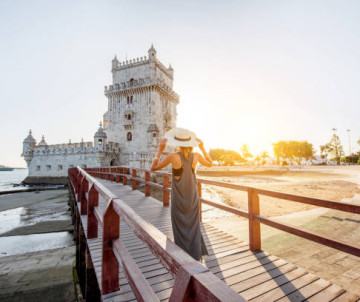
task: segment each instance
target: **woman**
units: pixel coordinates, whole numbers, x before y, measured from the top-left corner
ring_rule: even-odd
[[[195,169],[198,162],[203,165],[208,167],[212,167],[212,160],[204,148],[203,142],[197,138],[195,134],[186,129],[180,128],[173,128],[165,134],[165,138],[160,141],[159,151],[154,159],[151,170],[156,171],[172,163],[172,179],[171,202],[171,211],[172,225],[175,243],[184,250],[196,260],[200,261],[207,253],[206,247],[200,229],[200,223],[199,214],[200,204],[195,173]],[[159,162],[160,157],[167,144],[179,147],[180,152],[171,153]],[[194,146],[199,146],[203,156],[201,154],[192,152]]]

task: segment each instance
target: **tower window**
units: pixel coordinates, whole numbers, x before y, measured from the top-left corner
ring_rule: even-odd
[[[133,86],[134,81],[133,77],[131,80],[130,78],[130,86]]]
[[[102,139],[99,139],[98,142],[99,145],[102,145]]]
[[[49,171],[51,170],[51,165],[46,165],[46,170]]]
[[[129,132],[127,134],[127,141],[132,141],[132,134],[133,133]]]
[[[131,95],[132,96],[127,96],[127,104],[132,104],[133,100],[133,96]]]
[[[63,170],[63,166],[62,165],[58,165],[58,171],[59,171]]]
[[[154,132],[153,135],[153,137],[157,137],[157,133]]]
[[[36,171],[40,171],[41,167],[40,166],[36,166]]]

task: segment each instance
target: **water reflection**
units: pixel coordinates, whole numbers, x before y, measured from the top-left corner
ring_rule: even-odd
[[[20,220],[21,214],[25,213],[25,208],[23,207],[13,209],[9,210],[0,212],[0,222],[1,220],[0,227],[0,234],[10,231],[22,225]]]
[[[73,245],[73,236],[68,232],[54,232],[56,233],[35,234],[29,235],[0,237],[0,257],[15,255],[45,250],[61,248]]]
[[[45,207],[34,209],[36,208],[29,208],[21,207],[13,209],[0,212],[0,235],[4,233],[8,232],[19,227],[28,226],[36,224],[40,222],[46,221],[63,220],[69,220],[69,215],[66,207],[65,209],[63,205],[55,204],[53,205],[49,205]]]

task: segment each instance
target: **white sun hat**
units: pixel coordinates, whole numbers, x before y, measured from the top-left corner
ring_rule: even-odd
[[[196,139],[196,135],[195,133],[183,128],[179,128],[175,127],[177,128],[173,128],[164,134],[166,135],[163,137],[167,139],[167,145],[173,146],[184,147],[194,147],[199,145],[199,143]]]

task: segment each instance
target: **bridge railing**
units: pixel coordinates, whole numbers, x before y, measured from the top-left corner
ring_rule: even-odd
[[[121,241],[120,224],[121,218],[128,226],[148,247],[164,266],[175,278],[174,286],[169,301],[181,301],[192,298],[210,301],[246,301],[223,282],[176,245],[160,231],[152,225],[144,220],[127,205],[110,191],[97,179],[89,174],[108,179],[115,177],[115,181],[119,181],[120,176],[127,180],[140,181],[135,171],[129,178],[126,168],[110,173],[110,168],[99,168],[97,172],[90,168],[87,172],[79,167],[69,169],[69,179],[79,205],[80,215],[87,215],[87,239],[98,238],[98,227],[101,227],[103,234],[102,238],[101,293],[105,294],[119,290],[119,266],[120,264],[138,301],[159,301],[158,297]],[[99,195],[108,202],[105,210],[99,208]],[[164,192],[169,192],[164,185]]]
[[[202,216],[202,205],[203,203],[222,210],[247,218],[249,225],[249,246],[252,251],[261,250],[261,236],[260,223],[267,225],[280,230],[344,252],[360,257],[360,246],[348,243],[323,235],[299,228],[283,223],[278,222],[273,219],[260,215],[260,196],[265,196],[331,209],[333,209],[349,213],[360,214],[360,206],[352,204],[296,195],[268,190],[247,186],[227,183],[198,178],[197,183],[200,200],[200,220]],[[157,172],[153,172],[149,170],[125,167],[105,167],[103,168],[97,168],[87,169],[89,173],[97,177],[119,182],[121,177],[132,182],[132,188],[137,189],[136,183],[140,182],[145,184],[145,195],[150,196],[150,185],[164,191],[164,206],[169,206],[169,180],[172,174]],[[248,211],[244,211],[234,207],[202,198],[202,184],[222,187],[247,192],[248,200]],[[152,174],[164,177],[163,186],[150,181],[151,175]],[[140,172],[145,175],[144,179],[139,177]]]

